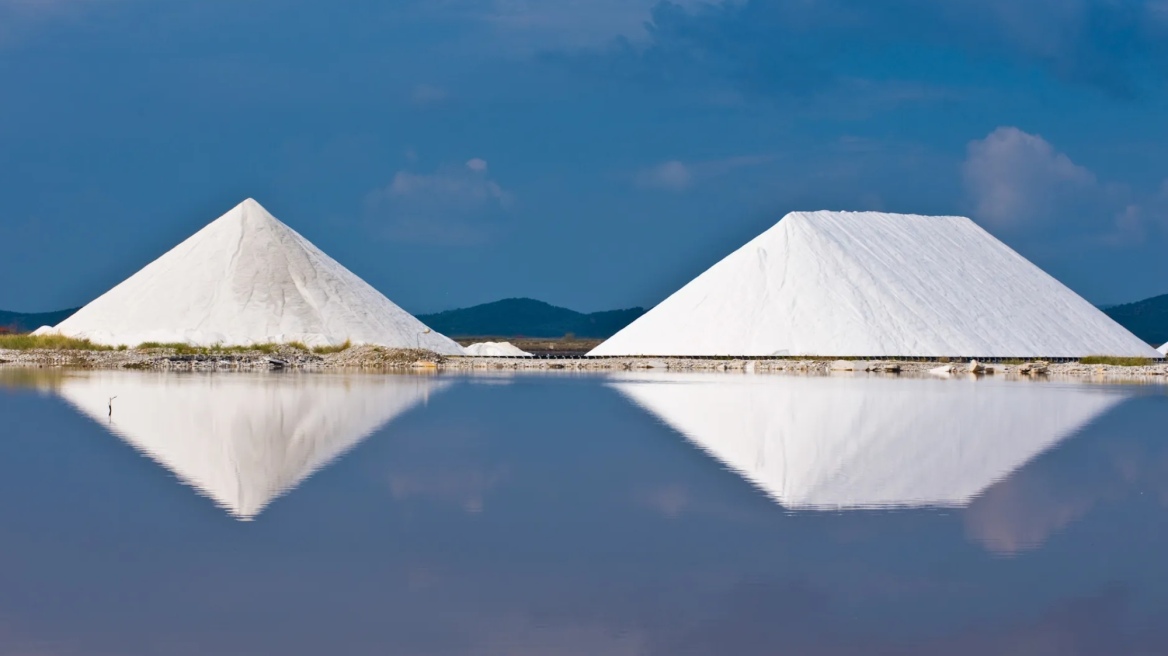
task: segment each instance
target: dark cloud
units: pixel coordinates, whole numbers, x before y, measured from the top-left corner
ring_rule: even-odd
[[[800,0],[732,0],[689,8],[665,0],[656,5],[647,24],[648,43],[619,40],[606,51],[571,60],[642,80],[670,81],[704,79],[732,83],[745,94],[800,96],[863,76],[868,54],[911,48],[956,52],[981,58],[1004,59],[1026,66],[1035,66],[1064,81],[1096,87],[1116,96],[1130,97],[1139,94],[1146,80],[1164,78],[1167,59],[1168,13],[1160,0],[956,0],[942,3],[925,0],[894,0],[878,3],[849,0],[804,1]]]
[[[703,5],[690,9],[665,0],[654,7],[646,24],[647,41],[618,38],[607,49],[593,52],[549,55],[549,58],[601,76],[657,85],[697,83],[712,87],[726,87],[747,95],[804,95],[833,85],[835,75],[812,48],[813,42],[795,35],[779,11],[780,6],[754,2],[739,5],[732,3]]]

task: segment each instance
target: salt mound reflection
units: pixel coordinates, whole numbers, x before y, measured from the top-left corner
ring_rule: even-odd
[[[385,424],[446,386],[446,382],[419,376],[329,375],[165,374],[96,371],[63,377],[56,391],[71,404],[168,469],[239,519],[253,519],[274,499],[289,490]],[[109,399],[114,396],[112,416],[109,411]]]
[[[978,381],[946,381],[681,374],[637,374],[618,377],[611,385],[789,509],[839,509],[877,507],[964,507],[985,489],[1124,400],[1124,394],[1095,388],[1064,385]]]

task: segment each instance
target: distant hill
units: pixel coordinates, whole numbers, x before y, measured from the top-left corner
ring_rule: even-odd
[[[572,332],[576,337],[604,339],[611,336],[643,314],[642,307],[584,314],[535,300],[514,298],[471,307],[417,316],[434,330],[452,337],[471,336],[531,337],[556,338]],[[1168,342],[1168,294],[1132,303],[1107,307],[1103,311],[1138,337],[1156,346]],[[56,325],[76,312],[79,308],[43,313],[17,313],[0,310],[0,327],[18,331],[30,331],[45,325]]]
[[[1168,294],[1166,294],[1133,303],[1109,307],[1104,310],[1111,318],[1122,325],[1138,337],[1154,345],[1158,346],[1168,342]]]
[[[581,338],[608,338],[646,312],[641,308],[608,311],[586,314],[548,304],[537,300],[522,298],[512,298],[472,307],[418,316],[418,318],[436,331],[451,337],[471,336],[532,337],[561,337],[569,333]]]
[[[14,332],[30,332],[42,326],[54,326],[75,313],[79,308],[41,313],[17,313],[0,310],[0,328],[5,328]]]

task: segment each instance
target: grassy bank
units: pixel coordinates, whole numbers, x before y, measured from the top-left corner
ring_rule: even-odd
[[[112,347],[95,344],[86,339],[76,339],[58,335],[43,335],[19,334],[17,335],[0,335],[0,349],[15,350],[32,350],[36,349],[55,350],[100,351],[119,350]],[[125,347],[120,347],[120,350],[125,350]]]
[[[182,343],[169,343],[147,342],[134,347],[134,350],[146,351],[155,350],[164,350],[180,355],[210,355],[255,353],[272,354],[290,349],[320,355],[339,353],[352,347],[351,342],[347,341],[339,346],[326,346],[311,348],[300,342],[258,344],[246,346],[218,346],[203,347]],[[87,351],[127,351],[127,346],[112,347],[93,343],[86,339],[78,339],[57,335],[35,335],[28,334],[10,335],[0,334],[0,350],[16,350],[20,351],[35,350]]]
[[[347,341],[337,346],[331,346],[309,347],[301,342],[273,343],[267,343],[242,346],[227,346],[219,345],[203,347],[182,343],[169,343],[147,342],[137,346],[135,350],[165,350],[172,351],[179,355],[207,355],[240,354],[259,352],[268,355],[274,354],[282,351],[293,350],[320,355],[339,353],[352,347],[351,341]]]
[[[1124,366],[1128,367],[1147,366],[1153,363],[1150,358],[1132,357],[1098,356],[1089,356],[1081,359],[1080,363],[1086,365],[1101,365]]]
[[[337,353],[345,351],[352,347],[351,341],[347,340],[343,344],[336,346],[321,346],[312,348],[312,352],[318,355],[325,355]]]

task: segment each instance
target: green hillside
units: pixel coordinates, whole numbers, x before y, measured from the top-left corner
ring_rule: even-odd
[[[0,310],[0,328],[5,328],[13,332],[29,332],[43,326],[54,326],[75,313],[79,308],[41,313],[17,313]]]
[[[435,330],[452,337],[473,336],[528,337],[561,337],[569,333],[582,338],[608,338],[644,313],[642,307],[585,314],[531,299],[512,298],[472,307],[419,316],[419,319]]]
[[[1133,303],[1109,307],[1104,310],[1109,316],[1140,338],[1154,345],[1158,346],[1168,342],[1168,294],[1166,294]]]
[[[603,339],[611,336],[645,313],[642,307],[585,314],[532,299],[512,298],[471,307],[417,316],[425,323],[438,332],[454,337],[477,336],[556,338],[572,332],[576,337]],[[1168,342],[1168,294],[1132,303],[1108,307],[1103,310],[1116,321],[1149,344],[1158,345]],[[18,313],[0,310],[0,327],[19,332],[30,331],[44,325],[55,325],[75,313],[75,309],[41,313]]]

